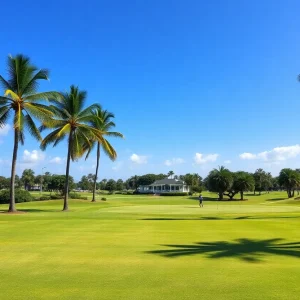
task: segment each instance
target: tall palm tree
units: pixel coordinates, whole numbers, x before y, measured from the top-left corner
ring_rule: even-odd
[[[61,101],[52,100],[53,105],[49,106],[55,116],[50,120],[46,120],[40,130],[50,129],[54,130],[45,137],[41,144],[41,149],[45,150],[49,144],[53,144],[54,147],[62,141],[66,136],[68,139],[68,147],[65,184],[64,193],[64,200],[63,211],[68,210],[69,177],[70,162],[82,157],[85,152],[82,145],[88,145],[90,148],[95,139],[101,143],[105,143],[102,133],[102,131],[91,126],[91,122],[95,121],[96,116],[93,113],[93,111],[100,108],[96,103],[84,109],[84,106],[86,98],[86,91],[80,91],[76,86],[72,85],[69,92],[64,93]]]
[[[115,117],[113,113],[107,111],[100,108],[92,112],[95,117],[91,123],[94,128],[102,132],[103,135],[123,138],[123,135],[118,132],[109,131],[115,127],[115,123],[111,120]],[[98,173],[100,158],[100,149],[102,148],[105,154],[113,161],[117,158],[117,154],[113,146],[104,137],[103,142],[99,142],[96,138],[93,142],[92,147],[89,148],[89,143],[85,147],[88,151],[86,158],[88,157],[91,151],[96,144],[97,146],[97,158],[95,174],[94,178],[92,202],[95,202],[96,185],[98,177]]]
[[[40,80],[48,80],[49,71],[45,69],[39,69],[34,65],[31,62],[29,58],[20,54],[13,57],[9,55],[7,64],[8,66],[8,78],[6,81],[0,74],[0,83],[5,91],[4,96],[0,97],[0,127],[6,126],[11,116],[13,120],[14,136],[14,144],[12,160],[10,188],[10,197],[9,212],[16,212],[15,201],[15,178],[18,149],[19,143],[24,144],[24,128],[28,129],[29,133],[36,139],[40,141],[42,140],[40,133],[35,122],[36,119],[43,121],[49,118],[51,113],[48,107],[40,102],[43,100],[56,99],[58,100],[61,96],[58,92],[44,92],[38,93],[38,85]]]

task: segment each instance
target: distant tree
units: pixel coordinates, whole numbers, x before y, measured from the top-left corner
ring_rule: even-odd
[[[66,182],[66,176],[64,175],[53,175],[52,174],[51,179],[48,185],[48,189],[51,191],[57,191],[64,195]],[[69,183],[68,185],[70,190],[74,188],[75,184],[74,185],[74,180],[72,176],[69,176]]]
[[[178,174],[177,176],[176,174],[174,177],[175,180],[178,180],[179,178]]]
[[[137,180],[137,186],[144,185],[149,185],[155,182],[156,178],[157,178],[155,174],[147,174],[145,175],[139,176]]]
[[[124,189],[124,183],[122,179],[118,179],[116,183],[116,190],[121,191]]]
[[[167,175],[167,177],[171,177],[172,178],[174,174],[174,172],[173,171],[169,171]]]
[[[106,190],[106,187],[107,179],[103,179],[99,184],[100,191],[101,190]]]
[[[287,192],[288,198],[290,198],[294,197],[294,192],[296,188],[300,185],[300,173],[299,173],[296,171],[289,168],[281,169],[278,179],[279,184],[285,188]]]
[[[128,181],[128,183],[129,189],[137,190],[138,186],[138,184],[139,176],[135,175],[135,176],[130,177]]]
[[[0,176],[0,189],[8,189],[10,186],[10,178],[5,178],[7,177]]]
[[[15,186],[16,188],[20,188],[22,185],[22,183],[20,177],[17,175],[15,175]],[[7,179],[12,180],[10,178]]]
[[[117,188],[117,184],[115,180],[111,179],[106,183],[106,190],[110,191],[111,192],[115,191]]]
[[[81,177],[81,179],[77,184],[78,188],[82,189],[83,190],[90,190],[91,186],[90,187],[90,183],[87,176],[85,176],[85,175]]]
[[[244,200],[243,196],[245,191],[253,191],[255,186],[255,181],[253,175],[252,175],[249,173],[241,171],[234,173],[234,179],[232,187],[232,191],[233,190],[240,193],[241,199],[242,200]]]
[[[26,190],[30,190],[32,188],[30,187],[34,185],[35,176],[34,175],[34,171],[31,169],[25,169],[22,174],[21,181],[22,181],[24,185],[24,189]]]
[[[213,192],[217,192],[219,195],[219,200],[223,200],[223,198],[224,192],[231,189],[233,182],[233,176],[231,172],[223,166],[222,166],[218,168],[220,169],[215,169],[210,172],[208,176],[206,182],[207,180],[208,189]]]
[[[269,190],[272,184],[272,178],[271,174],[264,171],[264,170],[260,168],[256,170],[256,172],[252,175],[254,176],[255,184],[254,195],[257,190],[259,193],[260,196],[261,194],[261,192],[264,191]]]

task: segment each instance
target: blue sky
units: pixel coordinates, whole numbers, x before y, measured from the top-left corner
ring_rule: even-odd
[[[22,53],[28,55],[37,66],[51,69],[51,81],[41,85],[41,90],[67,90],[72,83],[88,91],[88,104],[98,102],[116,115],[117,130],[123,133],[127,139],[111,141],[119,154],[117,162],[112,163],[106,157],[101,160],[100,178],[126,178],[135,174],[174,171],[178,174],[197,172],[204,177],[211,168],[226,164],[231,170],[254,170],[260,166],[276,175],[282,167],[300,167],[299,113],[300,109],[300,85],[297,81],[297,75],[300,71],[299,1],[288,0],[284,1],[241,1],[178,1],[174,0],[146,1],[34,1],[26,2],[18,0],[1,5],[6,13],[1,18],[6,30],[1,32],[0,73],[6,76],[6,58],[8,54]],[[40,152],[38,144],[27,135],[25,146],[19,149],[18,172],[30,167],[38,174],[44,168],[53,173],[64,173],[64,162],[67,151],[66,144]],[[0,132],[0,175],[9,176],[12,147],[12,130],[4,127]],[[93,156],[87,161],[72,163],[71,174],[78,179],[83,175],[94,171],[95,160]]]

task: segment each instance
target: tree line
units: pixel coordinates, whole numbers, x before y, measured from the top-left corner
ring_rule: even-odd
[[[87,159],[94,148],[96,148],[97,154],[97,164],[95,172],[93,201],[95,198],[95,190],[99,164],[101,148],[110,159],[115,160],[117,156],[116,151],[107,139],[107,137],[124,137],[121,133],[111,130],[116,126],[113,121],[114,115],[106,110],[102,109],[100,104],[96,103],[86,107],[87,92],[79,89],[77,85],[71,85],[68,92],[49,91],[43,92],[38,91],[40,81],[49,79],[49,71],[46,69],[40,69],[31,63],[30,58],[20,54],[13,56],[9,56],[7,60],[7,78],[0,75],[0,84],[4,91],[4,95],[0,97],[0,126],[1,128],[12,122],[14,133],[14,140],[10,179],[9,186],[10,195],[9,212],[16,212],[15,199],[16,177],[16,168],[19,144],[24,145],[25,141],[25,133],[28,133],[40,143],[40,147],[43,151],[50,145],[56,146],[64,140],[67,140],[67,157],[64,187],[64,197],[63,210],[68,210],[68,196],[70,188],[69,172],[70,168],[70,162],[77,160],[83,156]],[[41,133],[48,130],[48,134],[43,138]]]
[[[244,200],[244,192],[252,192],[259,195],[263,192],[282,190],[286,191],[289,198],[295,197],[295,190],[299,195],[300,187],[300,169],[295,169],[285,168],[281,170],[279,176],[274,177],[268,172],[260,168],[253,173],[242,171],[232,172],[223,166],[222,166],[217,169],[213,169],[207,176],[206,178],[202,178],[198,173],[188,173],[184,175],[174,175],[174,171],[171,171],[167,174],[146,174],[141,176],[135,175],[124,181],[120,179],[116,181],[113,179],[104,179],[97,183],[97,189],[110,191],[135,190],[141,185],[149,185],[153,183],[157,180],[173,177],[175,179],[182,180],[189,186],[192,193],[200,193],[204,190],[206,190],[217,193],[220,200],[222,200],[226,195],[229,199],[233,199],[238,193],[241,200]],[[92,190],[91,186],[92,180],[92,173],[87,176],[83,176],[81,180],[77,184],[78,187],[84,190]]]

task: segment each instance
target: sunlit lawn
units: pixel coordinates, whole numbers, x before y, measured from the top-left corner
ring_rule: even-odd
[[[61,212],[62,201],[58,200],[18,204],[17,208],[24,213],[16,215],[0,214],[0,299],[252,299],[299,299],[300,257],[300,200],[285,200],[286,194],[281,192],[255,196],[247,195],[248,201],[223,202],[204,200],[204,208],[199,208],[197,200],[189,197],[167,197],[108,195],[106,202],[100,201],[101,194],[98,202],[70,200],[70,212]],[[0,210],[6,210],[8,206],[0,205]],[[205,197],[215,197],[215,195],[206,193]]]

